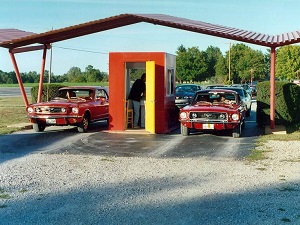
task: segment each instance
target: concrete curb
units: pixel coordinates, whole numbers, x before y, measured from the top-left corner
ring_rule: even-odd
[[[269,126],[265,127],[265,134],[287,134],[286,129],[284,125],[275,125],[275,128],[273,129],[272,130]]]
[[[13,124],[6,127],[14,128],[18,128],[29,129],[33,129],[33,125],[30,123],[21,123],[17,124]]]

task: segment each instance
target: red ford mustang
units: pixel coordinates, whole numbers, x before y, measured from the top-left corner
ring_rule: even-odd
[[[223,90],[214,89],[210,90],[206,90],[198,91],[194,96],[192,104],[181,109],[179,115],[179,120],[181,123],[181,134],[185,136],[189,135],[192,129],[204,131],[213,130],[231,130],[234,138],[240,137],[242,128],[244,127],[244,125],[246,110],[245,104],[242,102],[238,93],[234,91],[230,90]]]
[[[90,123],[102,120],[108,120],[108,109],[109,105],[108,98],[108,92],[106,88],[102,87],[82,86],[78,87],[66,87],[59,89],[57,95],[51,101],[32,104],[28,106],[26,110],[29,119],[33,125],[34,131],[43,131],[48,126],[61,126],[70,125],[77,126],[78,132],[87,132]]]

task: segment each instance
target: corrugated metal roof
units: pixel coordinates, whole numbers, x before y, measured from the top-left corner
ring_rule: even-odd
[[[48,44],[94,33],[116,28],[142,22],[151,23],[157,25],[165,26],[203,34],[229,39],[268,47],[277,47],[296,43],[300,42],[300,31],[296,31],[277,35],[271,35],[229,27],[202,22],[183,18],[160,14],[121,14],[116,16],[67,27],[38,34],[12,29],[4,29],[0,30],[0,47],[11,48],[21,47],[34,44]]]
[[[28,32],[16,29],[0,29],[0,43],[6,42],[10,42],[15,39],[18,39],[34,35],[36,34],[32,32]]]

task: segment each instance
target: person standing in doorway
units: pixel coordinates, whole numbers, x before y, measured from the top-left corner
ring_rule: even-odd
[[[138,124],[140,116],[140,101],[142,97],[145,97],[146,86],[145,81],[146,83],[146,75],[144,72],[141,76],[141,78],[136,80],[133,85],[131,89],[129,94],[128,99],[132,101],[134,113],[134,128],[140,128],[140,126]]]

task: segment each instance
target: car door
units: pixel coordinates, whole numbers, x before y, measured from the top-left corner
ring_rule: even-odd
[[[109,103],[108,94],[105,89],[97,89],[96,92],[96,106],[95,115],[95,119],[98,120],[106,118],[108,118],[108,111]]]

